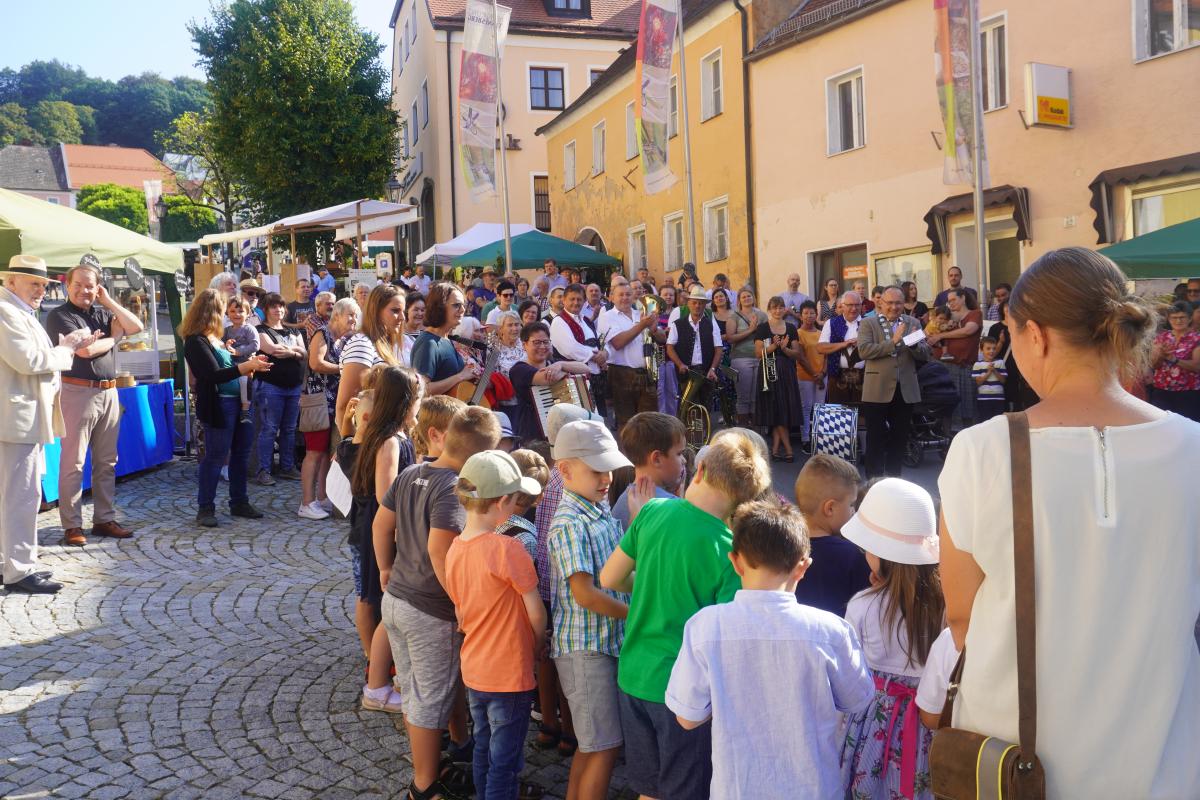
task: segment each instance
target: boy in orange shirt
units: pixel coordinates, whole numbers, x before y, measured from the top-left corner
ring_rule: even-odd
[[[466,511],[466,525],[451,544],[446,557],[446,589],[465,637],[461,651],[461,669],[474,723],[475,744],[472,768],[477,798],[517,797],[525,741],[535,685],[533,679],[535,657],[543,648],[547,623],[545,610],[537,590],[538,581],[532,560],[519,541],[495,532],[515,512],[519,494],[538,495],[542,488],[534,478],[525,477],[513,458],[503,451],[489,450],[472,455],[460,469],[456,492]]]

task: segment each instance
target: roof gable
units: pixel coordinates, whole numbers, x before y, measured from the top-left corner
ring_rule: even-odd
[[[16,190],[52,191],[68,191],[68,186],[61,160],[57,155],[58,145],[51,148],[15,145],[10,145],[0,150],[0,188]]]

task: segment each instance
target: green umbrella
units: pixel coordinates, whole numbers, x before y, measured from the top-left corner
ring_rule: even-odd
[[[577,243],[535,230],[515,236],[510,240],[514,263],[507,268],[514,269],[540,269],[547,259],[554,259],[560,267],[594,267],[607,268],[620,266],[620,260]],[[479,267],[498,264],[504,258],[505,248],[503,239],[478,248],[455,258],[451,262],[454,267]]]
[[[1098,251],[1119,265],[1131,280],[1188,278],[1200,275],[1200,218],[1174,225],[1121,242]]]

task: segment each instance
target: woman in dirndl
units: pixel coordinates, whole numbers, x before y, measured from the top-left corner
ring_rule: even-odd
[[[805,358],[796,327],[785,320],[787,308],[782,297],[774,296],[768,301],[767,320],[758,325],[754,335],[756,353],[760,362],[756,370],[755,380],[759,390],[755,407],[755,426],[769,428],[772,437],[771,456],[775,461],[794,462],[794,456],[790,437],[791,429],[802,430],[804,413],[796,376],[795,362]],[[763,375],[764,358],[769,365],[774,360],[774,369]]]

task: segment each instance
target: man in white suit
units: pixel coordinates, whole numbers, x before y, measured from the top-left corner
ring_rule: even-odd
[[[71,368],[75,350],[93,343],[98,335],[85,328],[60,337],[58,345],[53,344],[36,316],[49,282],[45,260],[33,256],[15,255],[0,275],[5,287],[0,288],[0,395],[6,411],[0,415],[0,544],[4,588],[8,591],[48,594],[59,592],[63,585],[49,580],[50,573],[38,569],[36,520],[40,499],[39,475],[42,462],[42,447],[64,431],[58,403],[59,372]]]

